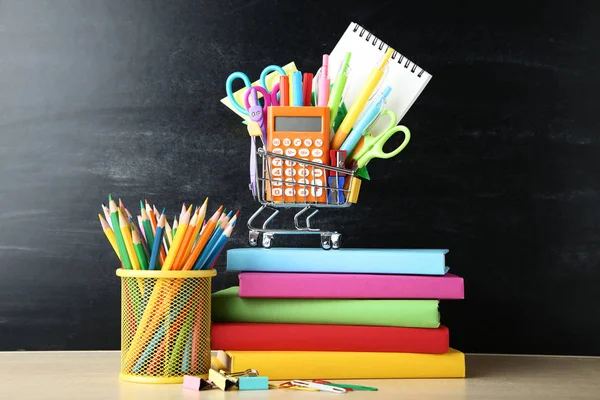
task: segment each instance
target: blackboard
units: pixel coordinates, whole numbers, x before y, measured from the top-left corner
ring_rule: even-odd
[[[596,318],[600,276],[600,179],[597,98],[600,88],[599,6],[597,2],[463,2],[459,3],[315,1],[121,1],[7,1],[0,2],[0,350],[119,349],[119,283],[115,274],[116,260],[100,229],[96,215],[109,192],[132,205],[145,198],[175,213],[183,201],[198,203],[209,195],[213,211],[218,204],[241,210],[239,226],[227,248],[247,246],[246,220],[258,207],[247,188],[249,140],[240,120],[218,101],[225,95],[224,82],[230,73],[239,69],[256,78],[264,66],[295,61],[302,71],[316,72],[323,53],[329,53],[351,20],[365,26],[433,75],[430,83],[402,122],[414,133],[408,148],[395,159],[370,163],[371,181],[364,182],[359,203],[347,210],[322,212],[316,222],[343,232],[344,247],[447,248],[450,269],[465,278],[466,300],[441,302],[442,321],[451,329],[451,345],[466,352],[600,355],[600,319]],[[236,284],[237,276],[224,273],[224,257],[220,259],[213,291]],[[317,246],[308,239],[290,239],[277,245]]]

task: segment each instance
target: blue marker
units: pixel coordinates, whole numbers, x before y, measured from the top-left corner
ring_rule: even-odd
[[[291,78],[292,91],[293,97],[292,102],[292,106],[303,106],[303,101],[302,78],[302,73],[298,71],[293,71]]]
[[[363,135],[366,128],[372,123],[382,110],[385,104],[385,100],[391,91],[391,87],[387,86],[378,98],[369,105],[359,118],[351,132],[338,150],[345,150],[349,155],[356,146]]]

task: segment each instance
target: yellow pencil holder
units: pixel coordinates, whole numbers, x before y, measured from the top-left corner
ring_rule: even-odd
[[[125,381],[140,383],[182,383],[184,375],[207,376],[211,362],[210,334],[211,322],[211,280],[216,274],[216,270],[182,271],[134,270],[118,269],[116,273],[121,279],[121,363],[120,378]]]

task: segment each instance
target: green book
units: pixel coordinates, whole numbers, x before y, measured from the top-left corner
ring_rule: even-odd
[[[410,327],[423,328],[437,328],[440,323],[437,300],[377,300],[284,298],[241,298],[238,294],[239,287],[232,287],[212,294],[212,321],[217,322],[283,323],[296,324],[356,325]]]

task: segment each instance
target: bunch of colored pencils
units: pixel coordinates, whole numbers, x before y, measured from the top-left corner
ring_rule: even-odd
[[[234,215],[231,211],[225,215],[222,205],[209,220],[205,221],[208,202],[208,197],[203,204],[192,211],[192,204],[187,209],[184,202],[178,220],[176,216],[172,226],[168,223],[164,209],[160,214],[155,206],[150,206],[147,200],[145,202],[140,201],[140,213],[137,217],[137,225],[132,215],[120,199],[117,203],[109,194],[109,206],[102,204],[103,215],[99,214],[100,223],[106,236],[120,260],[123,268],[138,270],[193,270],[212,269],[220,253],[231,235],[236,223],[239,211]]]

